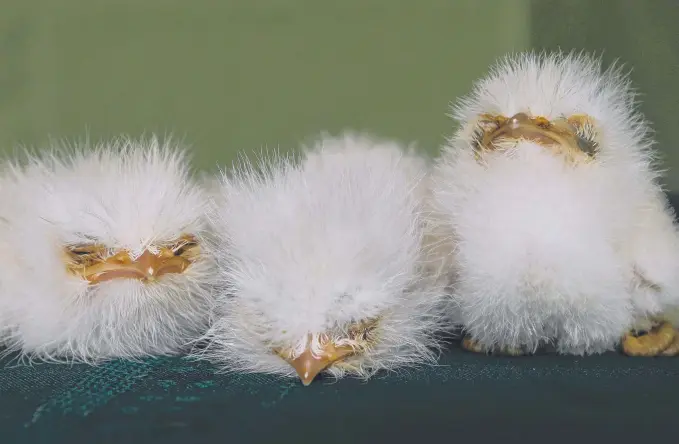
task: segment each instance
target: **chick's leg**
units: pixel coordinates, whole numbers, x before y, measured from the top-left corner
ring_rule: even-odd
[[[664,314],[664,319],[668,322],[675,326],[675,336],[673,343],[669,347],[663,351],[662,356],[679,356],[679,330],[676,326],[679,325],[679,308],[676,308],[667,310]]]
[[[644,334],[640,335],[633,331],[628,332],[623,339],[622,344],[623,352],[630,356],[652,356],[665,355],[666,351],[670,355],[675,355],[679,353],[679,338],[676,331],[669,322],[662,321]]]
[[[462,342],[462,346],[465,350],[476,353],[487,354],[505,355],[512,356],[520,356],[526,354],[521,350],[517,348],[505,347],[489,349],[473,339],[469,336],[465,336]]]
[[[654,319],[656,328],[642,329],[650,332],[646,336],[637,338],[632,331],[623,338],[623,349],[628,355],[643,356],[671,356],[679,354],[679,334],[673,326],[679,325],[679,310],[670,307],[679,307],[679,277],[676,272],[679,267],[679,233],[676,229],[673,215],[668,211],[664,195],[657,190],[654,196],[644,202],[644,211],[639,212],[639,218],[635,224],[636,228],[630,238],[634,263],[634,281],[635,291],[632,295],[636,306],[647,312],[657,312],[662,308],[662,315]]]

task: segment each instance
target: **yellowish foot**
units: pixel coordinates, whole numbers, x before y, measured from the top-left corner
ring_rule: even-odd
[[[637,336],[632,332],[627,333],[623,339],[622,345],[624,353],[630,356],[656,356],[663,355],[666,350],[673,347],[677,339],[677,333],[670,323],[666,322],[662,322],[658,326],[654,327],[644,335]],[[679,344],[676,344],[677,350],[675,354],[679,353]]]
[[[520,356],[526,354],[519,349],[509,347],[505,347],[491,350],[487,348],[471,338],[470,336],[465,336],[462,342],[462,346],[465,350],[476,353],[487,354],[491,353],[493,354],[515,356]]]
[[[679,355],[679,334],[675,329],[675,337],[673,341],[668,348],[667,348],[662,352],[662,356],[675,356]]]

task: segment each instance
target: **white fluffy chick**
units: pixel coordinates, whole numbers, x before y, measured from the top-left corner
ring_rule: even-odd
[[[454,248],[456,319],[468,332],[463,345],[473,351],[518,354],[531,353],[546,344],[563,354],[593,354],[615,349],[625,335],[624,348],[628,354],[651,355],[674,352],[670,344],[677,337],[670,325],[664,323],[644,337],[626,334],[635,327],[658,321],[679,302],[679,243],[672,213],[659,186],[647,124],[636,110],[635,96],[626,77],[616,66],[602,72],[600,60],[584,54],[544,54],[526,53],[504,59],[456,105],[454,116],[461,126],[441,155],[432,180],[437,223],[447,229]]]
[[[25,163],[11,165],[2,185],[2,204],[0,208],[0,242],[11,255],[3,255],[0,270],[0,311],[6,314],[7,330],[2,338],[11,351],[19,351],[22,359],[95,362],[110,358],[129,358],[176,353],[187,343],[203,334],[207,328],[214,263],[202,249],[209,198],[192,180],[185,154],[168,141],[162,142],[155,138],[136,140],[120,139],[91,148],[88,143],[57,148],[39,155],[28,155]]]
[[[305,150],[300,162],[277,155],[262,159],[261,167],[246,161],[229,176],[223,175],[221,189],[216,198],[214,227],[220,278],[225,288],[219,298],[217,316],[207,336],[208,346],[199,353],[223,365],[226,371],[262,372],[300,378],[306,386],[322,371],[338,378],[348,374],[367,378],[382,369],[390,370],[434,361],[438,342],[436,336],[442,318],[440,308],[446,293],[421,275],[423,227],[422,204],[427,166],[426,160],[392,142],[377,140],[366,135],[346,133],[339,137],[323,136]]]

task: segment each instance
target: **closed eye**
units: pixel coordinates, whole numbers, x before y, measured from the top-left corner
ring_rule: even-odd
[[[79,245],[73,245],[65,248],[65,252],[67,257],[67,262],[79,267],[85,267],[91,265],[92,263],[102,259],[106,254],[107,249],[104,246],[95,244],[91,244],[85,245],[81,244]]]
[[[81,256],[85,255],[92,254],[92,251],[82,250],[71,250],[70,253],[76,255]]]
[[[190,249],[196,247],[197,243],[193,242],[189,242],[185,244],[184,244],[173,251],[175,256],[180,256]]]
[[[588,155],[593,157],[597,154],[599,146],[598,140],[599,136],[594,122],[592,118],[586,115],[573,115],[567,119],[568,124],[575,130],[575,134],[578,144],[578,148]]]
[[[507,118],[501,115],[482,114],[477,121],[472,134],[472,145],[475,153],[488,147],[482,147],[482,142],[485,136],[494,132],[507,121]]]
[[[589,156],[593,157],[597,154],[598,148],[598,142],[578,135],[576,137],[579,149]]]
[[[369,342],[372,338],[372,334],[376,329],[379,322],[379,318],[371,318],[350,325],[347,330],[348,336],[351,339],[358,342],[363,342],[367,341]]]
[[[181,240],[172,250],[175,256],[181,256],[194,250],[198,247],[198,242],[192,237],[187,237]]]

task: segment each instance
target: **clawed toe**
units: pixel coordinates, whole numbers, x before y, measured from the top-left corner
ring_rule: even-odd
[[[663,356],[675,356],[679,355],[679,333],[678,335],[675,329],[675,337],[673,341],[668,348],[667,348],[660,354]]]
[[[484,346],[469,336],[465,336],[462,341],[462,348],[468,351],[476,353],[498,355],[517,356],[526,355],[523,351],[517,348],[510,347],[488,348]]]

